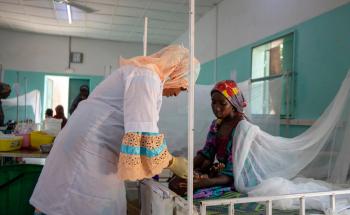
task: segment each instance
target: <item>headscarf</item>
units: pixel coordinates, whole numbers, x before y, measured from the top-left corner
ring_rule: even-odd
[[[188,83],[189,67],[190,61],[189,50],[179,45],[170,45],[151,55],[147,56],[138,56],[133,58],[127,59],[120,58],[120,66],[127,65],[132,65],[140,67],[147,68],[157,73],[162,81],[164,82],[164,89],[181,87],[187,89],[189,84]],[[195,73],[195,81],[199,75],[200,65],[198,60],[194,57]]]
[[[224,80],[217,83],[216,84],[213,89],[212,88],[211,94],[214,92],[218,92],[222,94],[231,104],[238,112],[242,113],[244,112],[243,110],[247,105],[247,103],[242,93],[238,87],[235,81],[231,80]]]

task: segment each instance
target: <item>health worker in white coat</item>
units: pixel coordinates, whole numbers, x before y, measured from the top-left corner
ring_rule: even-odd
[[[167,96],[177,95],[188,87],[187,75],[190,61],[188,49],[178,45],[171,45],[150,56],[142,56],[120,60],[120,68],[98,85],[87,100],[82,101],[70,118],[62,131],[58,134],[29,202],[42,213],[50,215],[75,215],[79,214],[88,215],[126,215],[126,200],[124,180],[135,180],[149,178],[161,172],[164,168],[168,168],[180,177],[187,178],[187,160],[180,157],[174,157],[168,152],[164,136],[160,133],[157,125],[163,94]],[[199,63],[195,58],[196,71],[197,77],[199,72]]]

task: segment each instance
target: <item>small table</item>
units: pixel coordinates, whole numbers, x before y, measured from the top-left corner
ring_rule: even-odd
[[[18,157],[25,158],[47,158],[48,154],[49,153],[42,153],[40,150],[36,149],[18,149],[20,150],[8,151],[4,152],[0,152],[0,158],[1,162],[0,165],[1,167],[4,163],[4,158],[6,157],[10,157],[14,158]]]

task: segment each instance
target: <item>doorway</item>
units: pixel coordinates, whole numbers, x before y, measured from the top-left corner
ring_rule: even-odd
[[[45,78],[45,83],[44,102],[44,106],[43,117],[44,119],[46,109],[51,108],[55,112],[54,108],[58,105],[62,105],[64,109],[65,114],[67,117],[68,109],[68,93],[69,81],[69,77],[63,76],[58,76],[46,75]]]
[[[54,110],[57,105],[62,105],[64,109],[65,116],[69,116],[68,114],[70,106],[75,98],[79,95],[81,85],[86,85],[90,87],[90,80],[88,79],[74,78],[66,76],[62,76],[46,75],[45,78],[44,106],[43,117],[44,119],[46,109],[50,108]]]

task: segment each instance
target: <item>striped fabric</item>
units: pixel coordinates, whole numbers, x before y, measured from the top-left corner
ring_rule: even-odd
[[[164,139],[164,135],[159,133],[139,132],[129,132],[124,135],[120,151],[118,166],[118,177],[124,180],[138,180],[146,178],[150,178],[155,175],[160,174],[162,170],[168,166],[170,161],[172,158],[171,154],[169,153]]]

